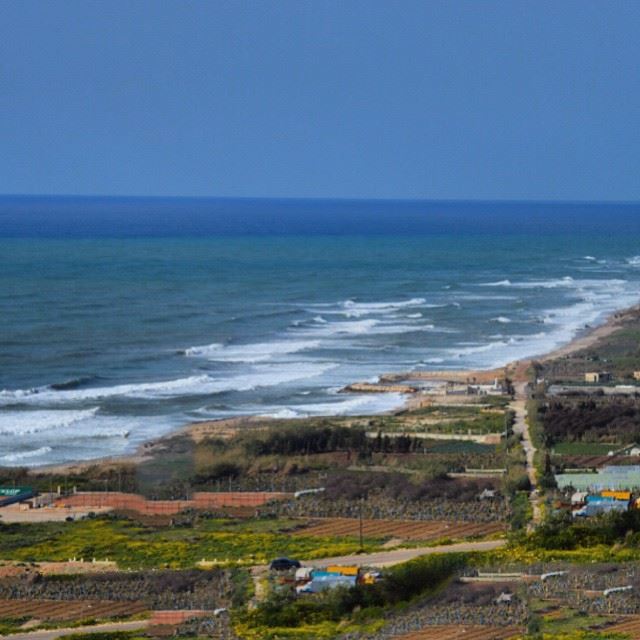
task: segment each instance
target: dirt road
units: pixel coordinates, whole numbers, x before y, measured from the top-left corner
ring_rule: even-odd
[[[513,429],[514,433],[521,436],[523,449],[526,457],[526,470],[531,485],[530,500],[533,514],[532,523],[535,526],[541,522],[542,517],[540,505],[540,499],[537,490],[537,473],[534,462],[536,450],[531,440],[527,418],[526,404],[527,398],[527,386],[525,382],[516,383],[515,389],[516,391],[514,399],[509,406],[515,412],[515,420]]]
[[[429,547],[420,547],[403,549],[365,554],[359,554],[303,561],[303,566],[320,566],[332,564],[353,564],[377,567],[389,566],[401,563],[420,556],[439,553],[467,552],[476,551],[489,551],[506,545],[506,540],[495,540],[461,543]]]
[[[142,630],[148,626],[148,620],[138,620],[127,622],[117,622],[95,625],[72,628],[47,630],[40,631],[36,630],[22,633],[18,633],[7,635],[0,635],[0,638],[9,638],[12,640],[53,640],[62,637],[80,633],[88,633],[109,632]]]

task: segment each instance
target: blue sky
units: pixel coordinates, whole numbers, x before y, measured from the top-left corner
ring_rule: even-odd
[[[78,1],[6,0],[0,4],[0,193],[281,197],[572,200],[640,200],[640,2],[538,1],[318,1]]]

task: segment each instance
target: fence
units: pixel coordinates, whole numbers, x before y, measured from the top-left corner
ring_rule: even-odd
[[[227,507],[258,507],[275,500],[284,500],[292,498],[292,494],[279,492],[196,492],[190,500],[149,500],[140,495],[117,492],[79,492],[57,499],[55,504],[59,507],[71,507],[98,508],[108,507],[120,510],[128,510],[147,515],[167,515],[176,514],[189,509],[203,510]]]
[[[150,626],[159,625],[178,625],[189,620],[196,618],[208,617],[214,615],[212,611],[200,610],[166,610],[162,611],[154,611],[149,621]]]

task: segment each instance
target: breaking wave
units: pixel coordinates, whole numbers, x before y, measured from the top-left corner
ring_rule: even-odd
[[[92,418],[99,412],[99,406],[85,410],[42,410],[0,413],[0,436],[7,435],[22,435],[39,433],[45,431],[57,430]]]
[[[2,460],[9,463],[13,463],[32,458],[40,457],[49,453],[52,451],[52,447],[48,446],[44,446],[33,450],[29,450],[7,454],[1,457],[0,456],[0,460]]]
[[[238,345],[226,345],[217,343],[201,346],[190,347],[183,352],[187,356],[203,357],[209,360],[222,362],[255,363],[267,361],[276,357],[316,348],[320,345],[318,341],[305,341],[285,340],[279,341]]]

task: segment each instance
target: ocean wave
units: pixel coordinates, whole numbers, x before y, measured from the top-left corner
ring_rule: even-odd
[[[323,314],[338,315],[342,315],[348,317],[358,317],[372,315],[385,315],[401,309],[416,307],[424,307],[429,308],[447,305],[433,304],[427,304],[426,298],[418,297],[407,300],[401,301],[369,302],[360,302],[349,299],[341,302],[331,303],[316,303],[307,305],[308,310],[316,310],[321,309]]]
[[[267,413],[270,417],[285,418],[320,416],[365,415],[380,413],[394,410],[403,406],[405,399],[403,394],[391,393],[375,394],[358,395],[354,397],[348,397],[339,401],[331,401],[305,404],[301,405],[289,405],[275,409]]]
[[[490,336],[498,339],[482,344],[462,345],[441,350],[445,363],[458,366],[492,368],[505,365],[509,362],[533,357],[550,352],[571,340],[588,326],[594,326],[610,313],[633,303],[637,298],[638,292],[617,287],[625,281],[609,280],[612,285],[596,291],[586,299],[582,299],[574,304],[542,310],[541,322],[549,329],[535,333],[515,335],[508,338],[500,336]]]
[[[191,347],[183,351],[185,355],[190,356],[203,357],[212,361],[244,363],[255,363],[267,361],[279,356],[287,355],[319,347],[319,341],[301,341],[289,340],[239,345],[227,345],[216,343],[208,345]]]
[[[44,446],[33,450],[22,451],[9,454],[0,457],[0,460],[10,463],[32,458],[39,457],[47,454],[52,451],[52,447],[48,446]]]
[[[477,286],[486,287],[495,287],[500,286],[521,289],[533,289],[540,288],[544,289],[571,288],[597,291],[609,289],[612,287],[619,288],[627,284],[627,281],[623,279],[575,279],[570,276],[565,276],[561,278],[551,278],[547,280],[536,280],[517,282],[506,280],[498,282],[488,283],[482,283]]]
[[[391,311],[402,308],[420,306],[426,304],[426,298],[418,297],[403,301],[375,302],[358,302],[351,300],[347,300],[342,303],[344,308],[354,310],[368,312],[372,311],[376,312],[387,311]]]
[[[287,408],[277,410],[265,414],[266,418],[267,417],[278,419],[288,419],[300,417],[299,413],[291,409]]]
[[[31,434],[54,430],[58,430],[92,418],[99,412],[99,406],[84,410],[44,410],[13,412],[0,412],[0,436],[11,436]]]
[[[304,328],[295,328],[297,335],[303,335],[307,337],[323,339],[339,339],[345,336],[364,336],[400,334],[418,332],[440,332],[447,333],[453,331],[444,327],[438,327],[430,323],[421,324],[416,322],[409,324],[402,322],[395,323],[389,320],[383,320],[371,318],[366,319],[337,321],[329,322],[319,326]],[[415,318],[403,318],[403,320],[415,320]]]
[[[635,266],[640,266],[640,256],[634,256],[626,259],[626,263],[632,266],[637,267]]]
[[[61,391],[54,390],[49,386],[29,389],[7,390],[0,391],[0,405],[24,403],[73,402],[106,398],[118,396],[137,397],[157,397],[182,395],[198,393],[212,381],[208,375],[202,375],[166,381],[156,382],[124,384],[107,387],[76,389]]]
[[[59,383],[54,383],[50,385],[50,388],[57,391],[74,389],[79,387],[90,383],[96,380],[98,378],[95,376],[81,376],[81,377],[69,379],[69,380]]]
[[[504,316],[499,316],[492,319],[493,321],[504,324],[510,323],[513,321],[509,318]]]
[[[96,400],[118,396],[133,398],[158,399],[197,395],[206,395],[232,391],[248,391],[261,387],[273,386],[318,376],[338,366],[336,363],[318,362],[296,362],[277,365],[264,365],[256,367],[252,370],[240,375],[221,378],[217,378],[207,375],[189,377],[170,381],[119,385],[108,387],[54,392],[47,387],[33,390],[0,391],[0,403],[5,405],[18,403],[33,404],[64,403],[91,400]]]

